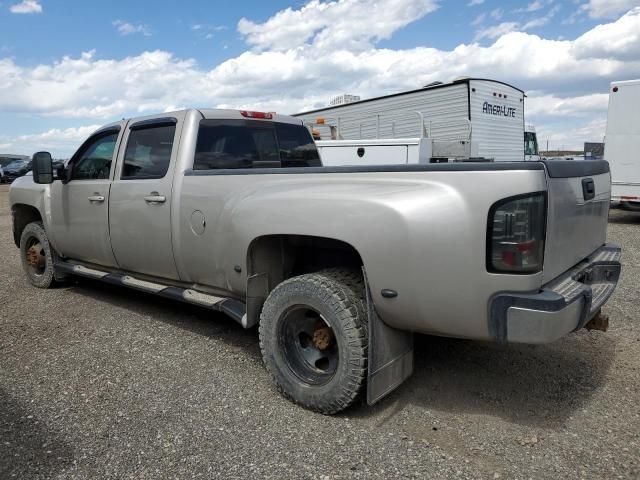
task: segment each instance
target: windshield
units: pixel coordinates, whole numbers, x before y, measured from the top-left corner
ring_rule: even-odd
[[[534,132],[524,132],[524,143],[525,155],[538,155],[538,147],[536,133]]]
[[[28,162],[24,160],[15,160],[10,163],[6,165],[5,169],[17,169],[22,168],[27,165]]]
[[[5,158],[0,158],[0,166],[5,167],[9,164],[16,160],[13,159]]]

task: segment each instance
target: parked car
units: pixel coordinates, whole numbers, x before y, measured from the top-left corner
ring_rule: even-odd
[[[4,183],[7,181],[5,177],[4,171],[4,167],[13,161],[15,159],[11,159],[5,158],[0,157],[0,183]]]
[[[616,286],[620,272],[620,247],[605,243],[610,194],[610,176],[607,162],[503,162],[323,167],[311,135],[299,119],[270,113],[206,109],[181,111],[120,121],[99,129],[84,142],[61,173],[61,180],[53,180],[51,155],[44,151],[34,155],[33,175],[16,180],[10,190],[14,237],[27,279],[36,287],[47,288],[71,274],[88,277],[224,312],[247,329],[258,324],[262,357],[281,393],[301,405],[329,415],[348,407],[365,388],[370,405],[400,385],[413,371],[413,332],[500,342],[547,343],[601,319],[598,314]]]
[[[7,182],[12,182],[17,178],[22,176],[31,171],[32,166],[32,162],[28,160],[14,160],[5,167],[4,166],[5,178]]]

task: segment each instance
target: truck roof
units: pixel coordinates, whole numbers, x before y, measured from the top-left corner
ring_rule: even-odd
[[[175,114],[190,111],[197,111],[206,119],[248,119],[245,115],[244,117],[241,112],[249,112],[254,113],[257,111],[251,110],[247,110],[204,108],[192,108],[141,116],[124,119],[104,125],[97,129],[93,134],[105,130],[112,128],[116,126],[121,127],[127,122],[133,123],[155,118],[159,116],[171,118],[170,117]],[[302,120],[288,115],[284,115],[273,112],[261,112],[264,113],[271,113],[271,118],[263,119],[253,117],[249,119],[263,121],[270,121],[302,125]]]
[[[247,117],[242,115],[241,112],[246,111],[253,111],[248,109],[242,109],[238,110],[234,109],[218,109],[206,108],[197,110],[207,119],[247,119]],[[284,123],[288,123],[300,125],[303,124],[301,120],[292,116],[279,114],[272,112],[264,112],[272,114],[272,118],[266,120]]]
[[[444,83],[430,84],[421,88],[375,97],[365,99],[340,105],[334,105],[297,113],[294,116],[300,116],[308,114],[315,113],[347,106],[351,106],[382,99],[395,97],[427,90],[439,89],[452,86],[452,85],[468,83],[470,81],[481,81],[495,83],[507,86],[519,91],[524,95],[525,92],[519,88],[505,82],[491,79],[481,78],[466,77],[464,78],[456,79],[450,82]]]

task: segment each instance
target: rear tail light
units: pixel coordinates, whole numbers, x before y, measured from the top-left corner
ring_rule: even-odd
[[[245,111],[240,111],[240,114],[245,117],[249,118],[266,119],[272,119],[274,115],[270,112]]]
[[[487,260],[487,269],[492,272],[519,273],[534,273],[542,270],[544,248],[546,213],[546,198],[544,193],[537,193],[505,199],[493,205],[489,212],[488,234],[487,243],[488,247]]]

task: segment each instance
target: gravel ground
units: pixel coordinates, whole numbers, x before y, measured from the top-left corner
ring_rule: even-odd
[[[0,306],[0,478],[312,478],[316,479],[341,478],[639,478],[640,470],[640,326],[637,321],[640,303],[640,215],[613,210],[609,227],[609,240],[624,245],[624,268],[621,283],[605,309],[612,319],[608,333],[583,331],[546,346],[501,346],[477,342],[426,337],[417,338],[415,374],[398,390],[373,409],[361,404],[338,416],[327,417],[306,411],[279,397],[261,363],[256,330],[246,331],[224,316],[135,292],[84,280],[50,291],[29,287],[20,268],[18,252],[12,242],[7,186],[0,186]]]

